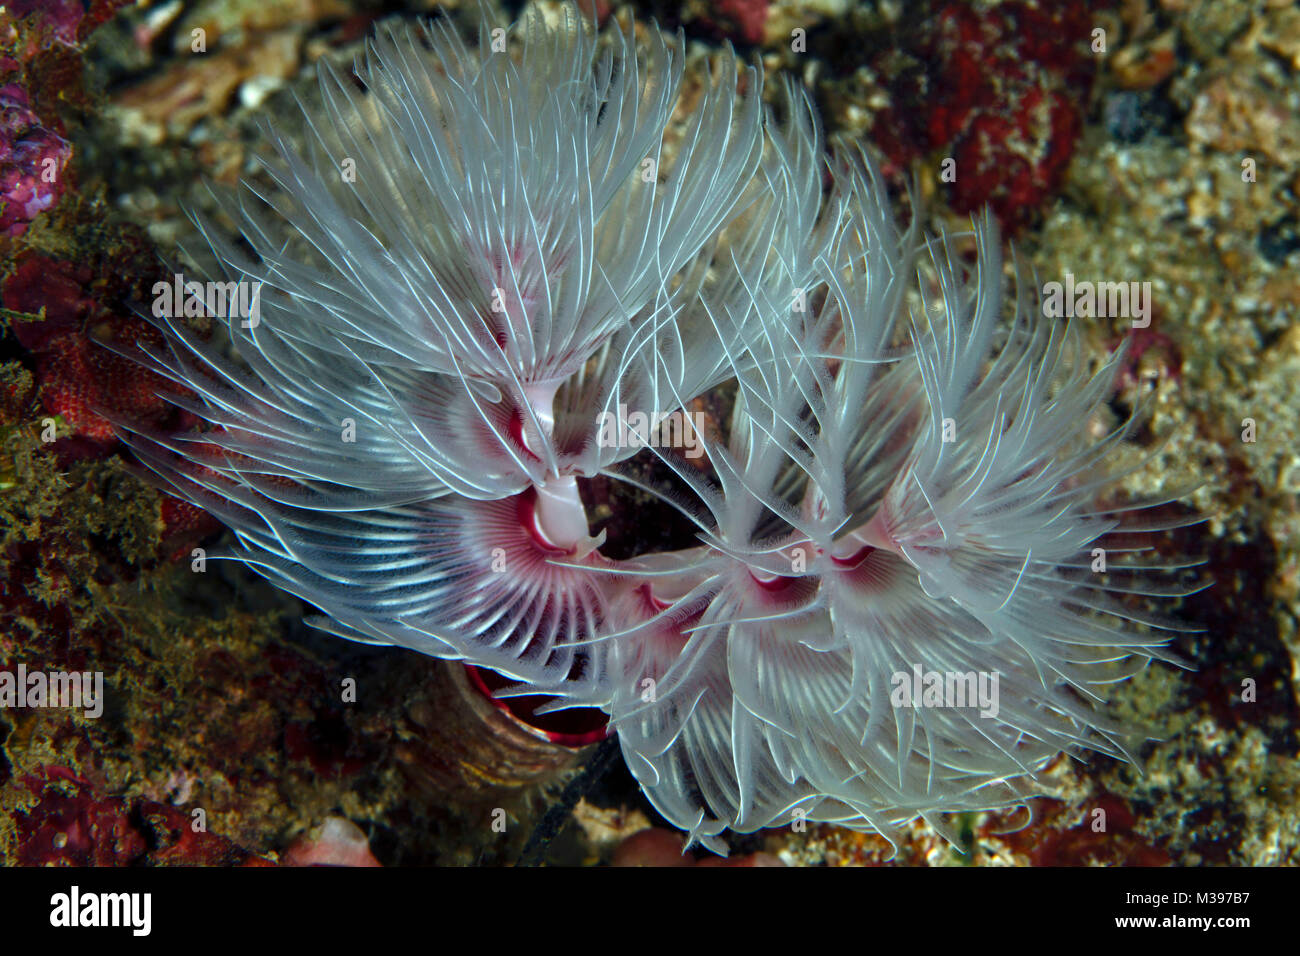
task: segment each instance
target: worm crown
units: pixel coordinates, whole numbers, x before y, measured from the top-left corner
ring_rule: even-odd
[[[1121,355],[1090,374],[1073,334],[1019,294],[1006,310],[999,237],[987,215],[975,221],[971,262],[955,250],[959,239],[897,224],[881,177],[861,150],[826,152],[812,105],[792,83],[779,90],[782,120],[761,105],[762,75],[724,51],[691,87],[687,120],[673,121],[684,97],[684,40],[616,33],[601,40],[570,7],[556,24],[529,17],[512,46],[487,27],[473,50],[443,21],[381,29],[355,69],[365,89],[323,66],[320,98],[297,145],[268,130],[270,191],[247,186],[225,204],[241,240],[199,223],[227,281],[255,286],[258,307],[221,313],[230,348],[202,339],[171,314],[155,319],[167,342],[140,359],[191,393],[175,400],[205,422],[192,433],[160,436],[125,427],[123,437],[172,492],[217,515],[235,534],[231,556],[323,611],[316,624],[349,639],[400,646],[497,670],[517,682],[508,693],[555,695],[557,705],[605,708],[631,770],[662,815],[720,853],[723,833],[815,819],[886,834],[920,815],[944,831],[941,813],[1013,805],[1033,791],[1034,774],[1059,751],[1086,748],[1125,757],[1124,731],[1104,715],[1099,689],[1159,656],[1174,624],[1147,611],[1148,597],[1184,594],[1153,579],[1179,566],[1143,563],[1133,545],[1108,547],[1108,535],[1134,529],[1123,511],[1099,505],[1131,423],[1090,444],[1084,426],[1109,396]],[[591,533],[579,483],[602,474],[662,498],[698,531],[693,548],[613,559]],[[728,396],[731,420],[710,428],[691,403],[709,393]],[[673,478],[662,487],[627,465],[645,447]]]

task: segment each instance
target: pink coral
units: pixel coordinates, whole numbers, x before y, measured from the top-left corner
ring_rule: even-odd
[[[66,188],[63,173],[72,152],[71,144],[40,124],[40,119],[31,109],[26,93],[18,85],[10,84],[0,88],[0,201],[4,202],[0,214],[0,235],[20,236],[36,216],[52,207]]]

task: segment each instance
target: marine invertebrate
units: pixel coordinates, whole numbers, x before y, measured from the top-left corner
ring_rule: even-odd
[[[433,667],[404,703],[404,730],[396,747],[399,768],[412,787],[434,798],[452,799],[461,807],[501,806],[502,800],[532,784],[545,784],[576,763],[584,745],[601,739],[603,726],[588,735],[549,733],[532,725],[491,697],[491,690],[477,671],[454,663]],[[564,715],[586,715],[585,711],[568,711],[550,716],[557,721]],[[510,698],[509,703],[519,703],[527,698]]]
[[[842,149],[828,165],[812,105],[788,85],[781,122],[759,108],[760,74],[719,56],[671,159],[664,147],[684,64],[682,44],[615,34],[606,49],[571,11],[557,27],[529,18],[517,59],[484,31],[476,54],[445,24],[381,31],[358,68],[365,94],[326,69],[304,149],[271,132],[273,191],[250,190],[227,206],[251,255],[207,224],[203,232],[228,281],[257,284],[260,315],[220,315],[243,365],[194,335],[176,314],[157,315],[166,347],[145,345],[142,362],[195,395],[172,400],[207,423],[202,430],[168,435],[123,422],[124,438],[173,492],[221,518],[235,533],[233,557],[325,611],[318,625],[355,640],[394,644],[496,670],[516,682],[508,693],[556,695],[559,705],[604,707],[633,772],[664,817],[720,852],[722,835],[804,817],[893,834],[905,820],[1019,802],[1053,755],[1082,747],[1125,756],[1124,731],[1104,716],[1097,688],[1164,654],[1166,622],[1126,598],[1182,593],[1152,582],[1123,548],[1102,576],[1091,560],[1124,515],[1094,504],[1130,424],[1092,445],[1080,442],[1081,425],[1106,398],[1119,358],[1089,375],[1070,332],[1043,318],[1022,295],[1004,337],[1001,248],[990,218],[976,220],[974,271],[962,268],[951,237],[922,238],[918,220],[900,229],[869,159]],[[614,560],[589,533],[578,481],[603,473],[668,499],[700,530],[697,548]],[[725,443],[703,437],[708,471],[641,435],[627,446],[600,441],[599,422],[625,411],[666,412],[723,383],[734,383],[735,411]],[[648,443],[677,477],[673,488],[650,488],[620,465]]]
[[[0,236],[20,236],[35,217],[54,206],[65,189],[63,174],[72,152],[71,144],[41,124],[40,119],[32,110],[25,90],[17,84],[7,84],[0,88]]]
[[[274,222],[249,202],[234,209],[257,262],[208,231],[213,248],[233,272],[264,287],[259,323],[229,322],[237,348],[256,366],[256,379],[229,365],[172,317],[161,318],[172,348],[149,350],[153,369],[199,393],[192,410],[215,426],[196,452],[193,441],[135,442],[139,452],[181,491],[240,531],[242,557],[296,593],[329,610],[335,628],[353,636],[469,659],[555,693],[588,697],[603,675],[597,638],[608,604],[594,571],[547,561],[558,552],[598,566],[574,480],[634,451],[595,442],[597,410],[658,407],[662,393],[694,394],[721,380],[726,371],[712,349],[694,347],[705,327],[675,317],[705,278],[699,259],[751,181],[762,146],[758,74],[747,70],[752,91],[736,105],[734,62],[721,62],[671,163],[662,158],[664,132],[682,75],[683,48],[656,38],[640,56],[628,36],[598,60],[595,37],[573,19],[560,31],[531,20],[523,63],[493,51],[486,30],[476,58],[446,24],[429,27],[427,54],[415,33],[391,30],[374,40],[362,71],[374,95],[363,98],[327,69],[321,83],[329,123],[311,123],[315,169],[280,139]],[[386,554],[348,579],[332,565],[353,540],[371,540]],[[187,452],[188,464],[166,458],[162,451]]]

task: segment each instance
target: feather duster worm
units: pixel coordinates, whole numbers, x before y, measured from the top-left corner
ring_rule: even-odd
[[[896,226],[876,171],[861,153],[837,154],[825,197],[826,158],[812,106],[790,86],[783,123],[759,108],[760,75],[720,55],[671,161],[663,148],[682,77],[683,43],[616,35],[603,47],[572,8],[557,27],[529,18],[518,57],[495,47],[488,29],[473,52],[445,24],[382,31],[357,69],[365,94],[326,69],[303,149],[272,135],[274,192],[247,191],[227,206],[251,255],[203,227],[227,277],[262,284],[262,322],[225,320],[238,362],[165,317],[167,344],[142,359],[195,394],[183,404],[207,423],[191,435],[123,435],[173,492],[211,511],[235,532],[234,557],[325,612],[318,624],[351,639],[389,643],[494,669],[518,682],[514,691],[607,710],[633,773],[664,817],[721,853],[721,836],[807,817],[892,835],[906,820],[1021,801],[1053,754],[1084,747],[1124,757],[1124,734],[1102,712],[1099,687],[1160,656],[1171,622],[1143,615],[1124,595],[1168,595],[1136,563],[1093,575],[1087,558],[1123,516],[1092,509],[1124,427],[1095,445],[1080,444],[1082,425],[1106,398],[1118,359],[1088,376],[1071,337],[1022,299],[999,345],[1003,298],[999,240],[987,216],[976,224],[977,264],[964,270],[946,240]],[[598,423],[615,409],[673,410],[728,380],[737,395],[727,443],[708,447],[710,474],[661,449],[678,483],[654,489],[698,526],[698,547],[613,561],[590,536],[576,481],[599,474],[639,482],[620,463],[638,449],[598,441]],[[993,680],[994,700],[911,699],[899,677]]]
[[[1175,622],[1144,614],[1118,599],[1121,595],[1180,596],[1189,592],[1146,580],[1180,565],[1112,566],[1106,578],[1089,572],[1094,548],[1121,525],[1122,513],[1089,510],[1096,492],[1114,479],[1103,464],[1133,423],[1091,446],[1079,447],[1079,430],[1108,395],[1120,354],[1094,375],[1081,372],[1071,335],[1038,319],[1020,301],[1007,340],[987,362],[1003,304],[999,242],[988,217],[977,223],[975,274],[964,276],[946,241],[920,242],[915,227],[900,233],[887,217],[888,201],[866,158],[843,159],[829,204],[819,203],[821,155],[808,105],[792,94],[794,118],[786,131],[769,130],[773,145],[763,173],[766,207],[755,216],[764,241],[737,254],[735,295],[706,303],[735,359],[738,400],[729,447],[710,449],[720,480],[713,487],[688,466],[676,469],[704,505],[694,516],[705,543],[696,550],[638,562],[646,574],[682,596],[612,641],[612,665],[621,675],[610,709],[630,766],[661,813],[710,847],[725,828],[745,831],[802,818],[873,830],[893,839],[899,826],[919,816],[950,836],[937,814],[1020,803],[1030,790],[1034,773],[1059,752],[1086,748],[1125,758],[1124,732],[1101,713],[1098,688],[1159,657]],[[896,348],[906,286],[924,255],[940,299],[907,329],[911,348]],[[917,694],[921,673],[958,687],[965,700]],[[994,699],[976,698],[988,679]]]

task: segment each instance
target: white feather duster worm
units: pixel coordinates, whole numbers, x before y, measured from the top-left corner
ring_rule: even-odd
[[[627,632],[612,645],[613,668],[620,676],[610,710],[629,764],[659,811],[702,843],[721,850],[719,835],[810,818],[880,832],[895,841],[899,826],[919,816],[951,836],[938,814],[1016,804],[1033,790],[1033,774],[1058,752],[1087,748],[1127,757],[1119,729],[1098,710],[1096,686],[1120,679],[1162,651],[1171,622],[1140,614],[1115,595],[1170,596],[1187,592],[1144,582],[1143,575],[1178,568],[1161,565],[1091,574],[1092,549],[1120,518],[1091,511],[1095,493],[1114,477],[1102,466],[1127,429],[1080,448],[1081,429],[1108,394],[1117,358],[1093,376],[1067,366],[1065,333],[1019,306],[1007,343],[988,361],[1003,305],[999,241],[987,217],[978,224],[976,274],[964,278],[946,241],[920,245],[915,228],[898,232],[876,173],[863,156],[838,163],[835,191],[824,209],[819,202],[820,149],[807,102],[792,94],[792,120],[771,135],[760,231],[764,240],[736,253],[732,292],[710,310],[736,358],[737,408],[729,448],[710,450],[721,484],[716,489],[678,465],[709,512],[698,516],[704,547],[639,563],[652,583],[631,600]],[[928,251],[939,302],[910,328],[911,349],[896,346],[920,252]]]
[[[607,709],[631,769],[663,816],[721,853],[724,830],[748,831],[804,816],[888,834],[910,819],[1019,801],[1054,753],[1084,747],[1124,756],[1123,733],[1103,716],[1096,687],[1161,654],[1167,622],[1141,614],[1136,598],[1166,594],[1133,565],[1094,575],[1089,556],[1120,516],[1091,510],[1125,428],[1090,446],[1079,435],[1110,389],[1114,363],[1088,376],[1064,332],[1021,302],[1002,346],[993,347],[1003,310],[999,241],[987,217],[976,225],[977,267],[967,276],[947,243],[896,226],[878,175],[862,154],[838,156],[828,197],[822,141],[808,99],[787,87],[783,124],[761,112],[759,74],[720,56],[670,161],[662,153],[682,77],[684,44],[614,35],[604,47],[569,7],[557,27],[529,18],[520,55],[505,51],[488,26],[474,52],[444,24],[383,30],[357,71],[366,92],[326,68],[304,149],[273,136],[272,192],[246,191],[227,207],[250,254],[209,226],[204,233],[228,277],[262,283],[261,323],[224,317],[238,359],[162,317],[167,344],[141,359],[195,395],[179,401],[207,424],[189,435],[123,434],[173,492],[210,510],[235,532],[234,557],[323,610],[320,625],[352,639],[399,645],[492,668],[519,681],[514,690]],[[708,449],[715,477],[661,450],[680,480],[677,490],[653,489],[699,525],[699,547],[614,562],[590,536],[576,481],[601,473],[641,483],[618,464],[637,449],[597,441],[603,413],[671,411],[729,379],[737,396],[727,444]],[[939,675],[940,688],[994,689],[997,699],[915,699],[912,675]],[[909,319],[907,296],[925,259],[920,289],[935,301]]]
[[[663,148],[682,79],[685,46],[654,33],[642,47],[616,33],[604,47],[574,7],[553,27],[537,11],[521,26],[522,45],[512,52],[488,22],[474,51],[444,22],[381,29],[356,71],[367,92],[323,66],[321,112],[306,111],[306,147],[296,148],[268,129],[277,156],[265,163],[276,189],[263,193],[250,186],[225,205],[243,240],[242,247],[205,222],[199,226],[228,278],[259,284],[260,323],[223,316],[240,364],[164,316],[168,344],[145,358],[155,370],[195,391],[185,405],[212,427],[190,436],[127,435],[127,440],[174,491],[212,511],[234,530],[241,548],[233,555],[329,614],[328,628],[355,639],[398,644],[499,669],[529,686],[584,700],[601,697],[601,642],[609,580],[577,565],[606,566],[593,549],[575,480],[637,450],[597,443],[599,413],[622,404],[656,408],[660,389],[699,391],[716,383],[725,365],[716,339],[682,338],[690,323],[676,317],[707,274],[700,261],[749,188],[762,150],[761,74],[739,68],[729,52],[718,58],[669,159]]]

